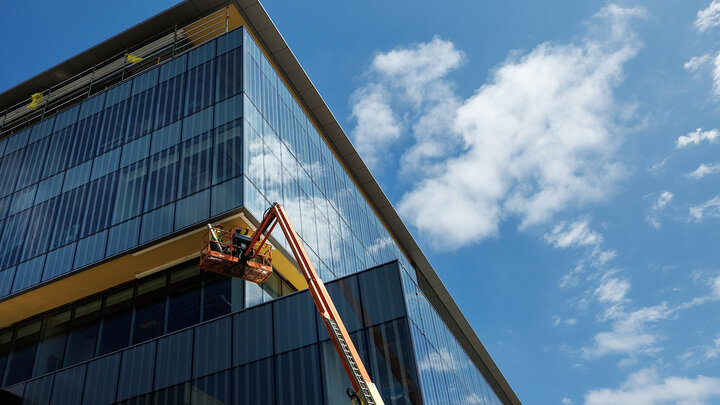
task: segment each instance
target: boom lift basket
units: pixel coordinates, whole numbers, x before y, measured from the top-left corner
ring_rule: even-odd
[[[266,242],[261,246],[253,248],[249,253],[242,252],[232,244],[232,232],[225,231],[219,228],[208,229],[202,240],[200,259],[200,267],[204,270],[242,279],[260,284],[273,274],[272,265],[271,246]]]

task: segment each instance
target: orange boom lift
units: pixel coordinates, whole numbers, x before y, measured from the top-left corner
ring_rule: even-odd
[[[365,405],[385,405],[376,387],[372,382],[344,325],[322,281],[318,276],[282,204],[275,203],[266,212],[259,226],[251,238],[247,236],[241,237],[239,243],[233,244],[232,234],[219,228],[210,228],[203,240],[200,259],[201,269],[243,279],[260,284],[272,274],[271,246],[266,242],[272,230],[279,224],[288,242],[301,271],[308,284],[308,288],[318,311],[332,340],[352,385],[354,392],[348,388],[348,394],[353,402]],[[234,234],[238,236],[237,227]]]

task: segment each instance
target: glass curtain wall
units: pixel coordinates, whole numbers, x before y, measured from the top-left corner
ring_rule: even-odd
[[[242,30],[235,30],[174,58],[10,137],[0,141],[0,248],[0,298],[52,279],[241,206],[242,202],[242,40]]]
[[[349,403],[345,391],[350,384],[308,293],[304,291],[286,296],[129,346],[117,351],[63,367],[4,388],[28,401],[39,404],[141,404],[145,403],[190,404],[248,404],[267,405],[284,404],[331,405]],[[349,329],[364,363],[388,405],[420,405],[424,403],[419,389],[418,370],[410,344],[411,333],[403,301],[397,261],[328,283],[327,287]],[[22,339],[29,339],[36,329],[48,331],[53,337],[74,332],[63,324],[74,321],[59,311],[47,315],[43,327],[23,326]],[[191,278],[191,267],[182,267],[165,276],[169,284]],[[109,300],[119,304],[124,301],[124,289],[102,294],[106,307]],[[116,313],[109,314],[104,310],[101,330]],[[168,284],[167,309],[175,295]],[[76,314],[84,303],[70,309]],[[134,285],[136,297],[142,283]],[[382,292],[374,288],[377,284],[384,285]]]
[[[0,386],[6,386],[49,373],[171,333],[283,296],[290,294],[296,291],[287,280],[274,273],[263,286],[252,285],[259,290],[256,296],[245,296],[245,281],[202,271],[196,262],[178,266],[161,274],[132,282],[20,323],[16,326],[0,330]],[[314,325],[314,320],[311,316],[308,321]]]

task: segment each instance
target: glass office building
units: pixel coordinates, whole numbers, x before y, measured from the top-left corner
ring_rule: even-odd
[[[200,404],[349,404],[344,392],[349,383],[317,315],[283,237],[275,232],[275,275],[261,286],[200,271],[197,260],[204,223],[255,225],[273,201],[283,203],[314,264],[329,289],[386,404],[511,404],[520,403],[415,244],[265,13],[256,1],[186,1],[90,50],[96,60],[81,54],[70,61],[77,71],[42,90],[38,76],[0,95],[0,304],[0,399],[37,404],[185,403]],[[39,106],[11,103],[28,88],[43,95]]]

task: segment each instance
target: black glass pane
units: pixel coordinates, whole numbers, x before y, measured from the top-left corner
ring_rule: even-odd
[[[12,385],[28,379],[32,376],[33,366],[35,358],[37,344],[40,337],[41,321],[37,320],[30,323],[16,327],[16,333],[8,365],[6,371],[4,386]]]
[[[278,383],[275,376],[274,367],[274,358],[259,361],[235,368],[233,374],[233,405],[240,405],[251,404],[256,405],[272,405],[276,404],[275,395]]]
[[[280,355],[276,358],[277,382],[277,403],[282,404],[291,403],[295,405],[313,405],[322,404],[323,400],[318,350],[316,345],[296,350]]]
[[[214,61],[209,61],[190,70],[187,74],[187,95],[185,104],[186,108],[185,114],[189,115],[202,109],[212,104],[214,97],[213,91],[215,86],[214,79]]]
[[[272,305],[268,304],[249,309],[234,315],[233,324],[233,341],[234,347],[233,354],[234,358],[233,365],[239,365],[247,363],[273,355],[272,312]]]
[[[226,371],[193,381],[192,386],[193,386],[191,400],[191,405],[221,405],[230,404],[230,393],[231,389],[230,384],[231,371]]]
[[[165,276],[146,281],[138,285],[137,292],[133,338],[133,344],[141,342],[162,335],[164,331],[165,303],[166,290],[165,288],[166,280]]]
[[[56,370],[62,367],[67,336],[67,333],[70,327],[71,314],[71,310],[66,310],[59,313],[51,314],[46,317],[43,337],[38,350],[36,367],[34,375],[39,376]]]
[[[155,87],[133,96],[130,100],[128,110],[126,143],[133,140],[151,131],[154,116],[155,106]]]
[[[185,75],[179,75],[163,82],[158,85],[157,100],[157,108],[155,128],[159,128],[177,120],[183,115],[183,100],[185,95],[184,90]]]
[[[13,330],[10,328],[0,333],[0,385],[4,385],[2,383],[7,362],[10,353],[12,340],[12,336]]]
[[[194,379],[230,368],[231,364],[231,317],[226,317],[197,327],[195,328],[194,343],[193,372]]]
[[[386,321],[405,316],[405,310],[402,290],[400,282],[399,269],[397,262],[392,262],[372,270],[364,272],[358,275],[360,289],[362,296],[362,303],[364,307],[365,323],[368,327]]]
[[[87,377],[85,382],[83,398],[83,404],[88,405],[105,405],[113,403],[115,399],[117,387],[121,355],[119,353],[93,361],[88,364]]]
[[[129,338],[131,325],[133,294],[133,289],[129,288],[109,295],[105,298],[105,305],[102,332],[99,342],[99,354],[106,354],[126,347],[129,343]]]
[[[167,329],[168,333],[196,324],[199,320],[200,312],[199,300],[200,302],[201,273],[198,266],[191,266],[191,267],[178,270],[170,274]]]
[[[369,366],[375,384],[388,405],[422,404],[414,358],[412,351],[411,338],[409,334],[407,317],[370,328],[367,332],[367,340],[369,348]]]
[[[156,342],[150,342],[139,346],[128,349],[122,352],[121,366],[118,384],[117,400],[122,400],[129,399],[150,392],[152,389],[155,355]]]
[[[127,109],[127,101],[122,101],[110,107],[105,110],[101,129],[98,134],[97,147],[96,154],[98,155],[120,146],[123,142],[125,127],[127,119],[126,117]]]
[[[99,326],[101,305],[101,300],[98,299],[87,303],[76,305],[71,324],[71,330],[69,334],[65,357],[65,366],[69,366],[93,357],[95,350]]]
[[[82,398],[83,386],[85,378],[86,365],[84,364],[70,369],[64,370],[56,374],[51,396],[50,405],[75,405],[80,403]]]
[[[191,368],[193,348],[193,330],[188,330],[168,336],[158,340],[154,388],[159,389],[171,386],[191,379]]]
[[[154,393],[153,404],[156,405],[190,405],[191,385],[188,383],[184,383],[159,390]]]

